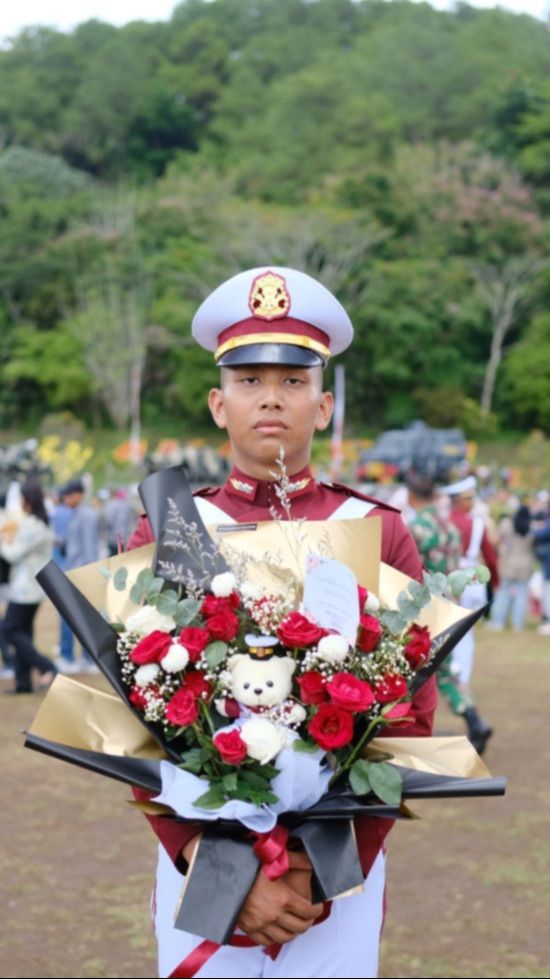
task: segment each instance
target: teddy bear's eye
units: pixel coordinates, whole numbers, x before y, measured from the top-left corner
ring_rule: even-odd
[[[249,689],[251,683],[247,682],[243,684],[243,688],[246,690]]]
[[[266,682],[266,686],[271,688],[272,687],[274,686],[273,681],[269,680]]]

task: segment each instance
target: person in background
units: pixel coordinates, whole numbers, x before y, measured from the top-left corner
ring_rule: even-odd
[[[97,510],[85,502],[85,488],[82,480],[76,479],[67,482],[62,491],[63,502],[72,512],[72,517],[68,523],[65,553],[65,569],[70,570],[98,560],[100,539],[99,530],[99,516]],[[78,663],[74,655],[74,637],[67,624],[63,623],[62,655],[56,662],[57,668],[62,672],[68,673],[87,672],[96,672],[97,669],[84,649],[82,661]]]
[[[51,524],[54,535],[53,559],[62,570],[66,570],[66,554],[68,531],[75,512],[65,501],[63,488],[59,490],[57,502],[54,507],[51,519]],[[53,651],[60,653],[56,661],[56,666],[60,672],[67,673],[78,672],[78,665],[75,660],[72,633],[67,623],[61,617],[60,624],[59,647],[54,647]]]
[[[408,523],[408,527],[416,543],[424,566],[428,572],[448,574],[459,567],[462,550],[460,534],[438,504],[434,481],[429,477],[412,470],[407,476],[408,506],[415,516]],[[479,716],[470,688],[458,682],[448,657],[439,668],[436,675],[438,690],[445,698],[454,714],[463,718],[466,724],[468,738],[481,756],[494,730]]]
[[[123,550],[132,530],[135,521],[127,490],[120,488],[112,493],[105,507],[106,532],[108,553],[112,557]]]
[[[548,493],[543,490],[537,496],[537,501],[539,505],[539,511],[532,525],[534,547],[536,556],[541,564],[543,578],[542,589],[542,621],[537,630],[540,635],[550,636],[550,512],[548,508]]]
[[[513,516],[508,515],[502,518],[498,525],[498,554],[500,578],[500,585],[496,591],[491,611],[491,616],[488,627],[496,631],[503,630],[510,612],[512,628],[520,632],[525,626],[527,609],[529,580],[534,570],[535,558],[533,547],[533,536],[530,532],[531,516],[528,505],[520,504]]]
[[[475,476],[471,475],[458,482],[445,487],[441,492],[451,497],[451,507],[450,520],[457,528],[461,537],[461,550],[460,567],[472,568],[483,562],[489,570],[493,589],[498,588],[499,581],[497,552],[488,532],[484,517],[473,512],[477,482]],[[465,686],[469,686],[474,660],[474,631],[470,630],[454,649],[452,656],[452,665],[457,669],[460,682]],[[466,587],[460,599],[461,606],[472,610],[484,605],[487,601],[486,586],[476,581]]]
[[[0,554],[10,565],[8,601],[5,617],[0,626],[5,641],[12,646],[15,652],[15,686],[6,693],[21,694],[32,692],[32,670],[36,669],[40,675],[38,683],[39,690],[47,688],[55,677],[56,669],[53,663],[35,648],[33,640],[33,623],[44,594],[34,577],[50,559],[53,551],[53,533],[50,528],[41,487],[36,483],[29,483],[21,488],[22,514],[18,521],[5,524],[0,533]]]

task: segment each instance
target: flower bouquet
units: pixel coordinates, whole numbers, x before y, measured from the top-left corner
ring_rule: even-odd
[[[203,838],[190,883],[205,885],[200,850],[211,868],[213,851],[228,853],[226,836],[237,836],[239,857],[230,874],[232,897],[226,917],[216,928],[212,920],[193,918],[193,899],[183,903],[179,926],[215,940],[227,940],[262,855],[241,840],[248,830],[260,835],[259,843],[280,827],[301,838],[314,867],[316,894],[325,899],[363,882],[353,842],[350,817],[361,814],[399,816],[402,799],[428,795],[503,792],[503,780],[457,779],[452,775],[432,775],[397,764],[394,750],[372,750],[372,738],[409,722],[412,696],[484,610],[468,614],[440,598],[446,589],[459,589],[469,576],[426,576],[422,585],[394,572],[402,589],[384,584],[379,558],[371,559],[366,589],[351,572],[361,535],[380,538],[376,518],[354,522],[353,538],[334,556],[338,525],[313,531],[313,525],[289,522],[267,528],[228,528],[216,545],[203,526],[181,472],[171,470],[147,478],[141,493],[158,540],[152,562],[151,547],[114,559],[106,577],[107,621],[54,564],[40,573],[41,584],[105,673],[118,695],[159,749],[154,760],[127,756],[128,750],[95,752],[81,743],[60,745],[36,729],[27,736],[28,745],[150,789],[171,814],[211,827]],[[282,555],[260,543],[274,533],[283,541]],[[446,626],[433,635],[429,623],[442,620]],[[89,581],[90,568],[79,574]]]

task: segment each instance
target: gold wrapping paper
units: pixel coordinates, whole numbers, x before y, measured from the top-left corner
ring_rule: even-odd
[[[160,759],[164,757],[162,750],[117,695],[60,674],[55,680],[47,694],[30,728],[30,732],[40,737],[72,747],[121,756]],[[461,736],[442,737],[377,737],[368,746],[365,752],[382,751],[390,753],[395,764],[436,774],[469,778],[490,778],[490,773],[467,739]]]
[[[408,576],[380,561],[381,545],[381,518],[373,518],[344,521],[305,521],[295,528],[288,522],[281,526],[274,522],[257,523],[254,529],[231,529],[219,534],[217,526],[207,528],[212,537],[221,542],[228,564],[239,554],[250,555],[247,572],[252,580],[272,592],[285,593],[292,585],[300,595],[307,553],[325,553],[347,565],[354,573],[359,583],[377,595],[383,604],[394,607],[397,594],[405,588],[410,580]],[[129,599],[129,591],[140,570],[151,566],[156,545],[148,544],[141,548],[73,570],[67,575],[95,607],[105,613],[109,621],[124,620],[137,609]],[[419,619],[420,624],[429,626],[432,638],[470,613],[454,603],[442,598],[432,597],[429,606],[422,610]],[[120,566],[128,569],[128,585],[124,593],[115,590],[111,577],[108,581],[100,569],[105,568],[113,574]]]

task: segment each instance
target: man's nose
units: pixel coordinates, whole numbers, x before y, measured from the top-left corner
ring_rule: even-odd
[[[271,408],[275,408],[277,409],[282,407],[282,395],[280,389],[277,385],[267,385],[262,392],[261,403],[262,407]]]

